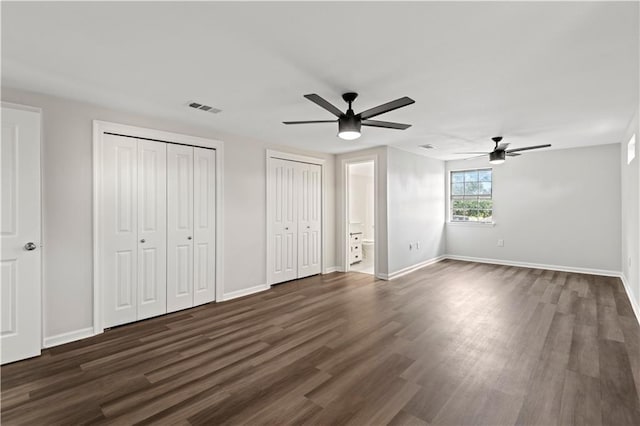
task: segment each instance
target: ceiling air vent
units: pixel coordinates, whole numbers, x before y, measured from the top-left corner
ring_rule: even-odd
[[[188,105],[189,107],[203,111],[208,112],[215,114],[219,113],[223,110],[216,108],[196,102],[189,102]]]
[[[435,149],[435,146],[434,146],[430,144],[426,144],[424,145],[420,145],[421,148],[428,149]]]

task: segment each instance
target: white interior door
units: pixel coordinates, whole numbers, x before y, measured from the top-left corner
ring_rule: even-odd
[[[298,194],[298,278],[305,277],[321,273],[321,166],[313,164],[298,163],[298,177],[300,184],[300,188]]]
[[[272,232],[271,239],[272,261],[270,266],[271,272],[271,283],[273,284],[298,278],[297,218],[298,209],[296,176],[298,163],[279,159],[270,159],[271,186],[271,195],[269,202],[273,220],[271,226]]]
[[[194,303],[193,292],[193,237],[194,233],[193,220],[193,207],[194,147],[170,144],[167,147],[167,265],[167,308],[169,312],[192,307]]]
[[[2,106],[2,126],[0,158],[1,170],[1,248],[0,271],[1,322],[0,328],[1,360],[2,364],[39,355],[41,347],[41,217],[40,180],[40,113],[10,108]]]
[[[103,146],[102,189],[103,198],[101,215],[103,219],[101,232],[102,274],[104,315],[104,326],[109,327],[137,320],[137,310],[138,240],[138,158],[138,139],[105,134]]]
[[[216,219],[215,213],[216,203],[215,182],[216,170],[215,166],[216,158],[216,150],[194,147],[194,232],[193,236],[194,250],[194,305],[207,303],[215,300],[215,269],[216,249],[215,245]]]
[[[163,143],[144,140],[138,140],[137,150],[138,154],[137,161],[138,244],[137,315],[138,320],[166,313],[166,245],[167,231],[166,212],[167,208],[166,175],[166,156],[167,144]]]

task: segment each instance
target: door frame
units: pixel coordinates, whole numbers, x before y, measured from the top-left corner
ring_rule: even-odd
[[[101,260],[100,243],[102,239],[101,230],[102,222],[101,209],[102,191],[101,178],[103,170],[102,161],[103,136],[105,132],[131,137],[184,145],[216,149],[216,241],[216,248],[215,301],[223,300],[224,290],[224,216],[224,181],[224,145],[222,141],[181,134],[97,120],[93,120],[93,127],[93,331],[95,335],[104,332],[102,307],[103,299],[101,276]]]
[[[273,196],[273,192],[271,188],[272,180],[270,172],[273,159],[278,159],[311,164],[319,165],[321,169],[321,268],[320,266],[321,274],[325,274],[329,272],[326,267],[326,252],[327,248],[326,239],[326,198],[325,159],[279,151],[270,149],[266,149],[266,246],[266,287],[273,285],[273,279],[271,272],[270,265],[274,258],[274,254],[270,242],[270,238],[272,231],[272,226],[273,214],[269,207],[269,203]]]
[[[343,249],[343,256],[342,261],[344,266],[343,271],[348,273],[350,269],[350,255],[349,214],[349,165],[373,162],[374,168],[373,176],[374,208],[374,277],[378,277],[380,251],[379,246],[380,212],[378,188],[378,154],[369,154],[360,156],[347,158],[341,160],[342,185],[342,209],[341,213],[342,227],[343,231],[341,236]]]
[[[39,156],[38,160],[39,166],[39,188],[40,210],[40,233],[39,237],[40,261],[40,275],[39,279],[40,283],[39,287],[40,291],[39,304],[40,326],[40,345],[41,349],[46,347],[45,343],[44,328],[44,319],[45,315],[44,308],[44,248],[45,244],[44,239],[44,214],[43,191],[43,141],[44,137],[43,120],[43,112],[42,108],[33,106],[4,101],[0,101],[0,107],[13,109],[37,113],[39,116],[39,143],[38,148]]]

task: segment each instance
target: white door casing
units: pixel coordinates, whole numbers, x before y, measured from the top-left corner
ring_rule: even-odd
[[[215,150],[195,147],[194,152],[194,229],[193,237],[194,263],[194,286],[193,293],[194,305],[207,303],[215,300],[215,261],[216,257],[215,236],[215,207],[216,200],[215,187],[216,171]]]
[[[93,120],[93,159],[94,177],[93,182],[94,192],[93,203],[94,218],[93,235],[94,239],[93,314],[94,321],[93,328],[95,335],[103,332],[104,328],[109,326],[106,313],[105,290],[110,284],[105,278],[105,271],[109,268],[104,264],[105,254],[105,223],[113,213],[113,209],[106,208],[114,187],[107,184],[110,179],[106,178],[109,165],[104,157],[106,151],[104,145],[108,144],[111,137],[118,136],[124,138],[132,139],[169,146],[182,146],[188,148],[205,148],[211,151],[213,180],[216,187],[210,190],[215,200],[211,203],[213,228],[208,230],[214,241],[212,248],[213,264],[209,266],[209,271],[212,275],[213,290],[205,297],[224,300],[224,249],[224,226],[224,142],[193,136],[102,121]],[[152,308],[156,303],[151,301],[155,296],[150,293],[147,286],[148,303],[138,303],[144,298],[143,289],[136,285],[136,305],[142,316],[146,307]],[[165,227],[165,244],[169,237],[169,216],[171,212],[168,208],[165,212],[167,223]],[[155,172],[136,170],[135,175],[138,182],[142,179],[139,174],[151,177]],[[145,239],[148,248],[152,240],[136,237],[137,251],[142,251],[140,240]],[[144,218],[141,205],[136,211],[137,223]],[[141,253],[137,253],[137,272],[141,274]],[[167,261],[169,254],[169,250],[162,264],[166,271],[169,267]],[[136,187],[140,193],[148,193],[147,189]],[[193,266],[193,250],[189,263]],[[161,239],[159,226],[157,237]],[[193,285],[188,289],[193,294]],[[167,200],[169,188],[166,186]],[[197,236],[192,234],[193,242]],[[165,287],[164,296],[168,294]],[[194,305],[191,301],[187,307]],[[158,182],[158,190],[162,183]],[[161,173],[158,169],[158,179]],[[156,311],[148,315],[155,315]],[[193,204],[190,211],[193,213]],[[193,268],[191,273],[193,281]],[[163,304],[158,301],[157,305]]]
[[[272,210],[270,215],[273,219],[271,225],[272,234],[269,239],[272,245],[273,261],[270,267],[271,284],[292,280],[298,278],[297,267],[298,258],[297,219],[297,194],[298,188],[295,177],[298,163],[274,158],[271,163],[271,195],[268,208]]]
[[[298,194],[298,278],[301,278],[321,273],[321,166],[313,164],[301,163],[297,163],[297,176],[300,186]]]
[[[340,171],[341,183],[339,183],[340,197],[340,203],[339,207],[341,219],[338,222],[339,245],[342,246],[342,253],[336,254],[342,258],[340,268],[341,271],[348,272],[350,265],[350,246],[349,223],[349,165],[369,162],[373,162],[374,168],[373,180],[374,194],[374,228],[373,232],[374,236],[374,276],[386,280],[386,275],[379,275],[379,260],[381,255],[379,231],[383,222],[382,217],[382,209],[378,200],[380,188],[378,166],[378,154],[369,154],[360,156],[342,159],[340,163]]]
[[[167,180],[166,169],[166,158],[167,144],[153,141],[138,140],[137,177],[137,203],[138,207],[137,236],[138,273],[137,286],[137,316],[138,320],[167,313],[166,296],[166,253],[167,223],[166,219],[167,199],[166,184]]]
[[[194,303],[193,292],[193,270],[194,262],[193,258],[194,212],[193,206],[194,192],[194,147],[171,144],[167,148],[167,291],[167,311],[174,311],[191,307]]]
[[[1,228],[0,290],[1,306],[0,337],[2,364],[39,355],[42,341],[41,300],[41,236],[40,129],[41,115],[39,111],[2,104],[2,137],[0,154],[1,174]]]
[[[102,266],[104,289],[104,325],[108,327],[135,321],[137,316],[138,237],[138,184],[137,162],[138,144],[137,139],[111,135],[105,135],[102,156],[104,167],[101,181],[105,198],[103,205],[102,254]]]

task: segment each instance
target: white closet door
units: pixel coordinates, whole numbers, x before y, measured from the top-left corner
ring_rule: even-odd
[[[215,180],[216,171],[215,166],[215,150],[195,147],[194,152],[194,265],[194,305],[207,303],[215,300],[215,260],[216,256],[215,237],[215,209],[216,205]]]
[[[271,159],[271,198],[269,207],[272,211],[272,231],[271,242],[272,246],[271,283],[277,283],[298,278],[297,217],[297,195],[296,172],[298,163],[277,159]]]
[[[104,305],[104,326],[109,327],[137,320],[137,275],[138,271],[137,256],[138,245],[137,232],[137,198],[138,194],[137,179],[137,139],[105,134],[103,148],[103,172],[102,181],[104,198],[102,208],[102,274]]]
[[[298,203],[299,218],[298,223],[298,278],[300,278],[321,273],[321,168],[319,165],[300,163],[298,165],[298,173],[300,184]]]
[[[137,319],[142,319],[166,313],[166,238],[167,232],[166,211],[167,207],[166,198],[166,143],[138,140],[138,159],[137,163],[138,185],[138,276],[137,284],[138,302]]]
[[[40,188],[40,113],[9,108],[3,106],[0,158],[1,228],[0,291],[1,311],[0,332],[1,362],[6,363],[39,355],[41,347],[41,211]]]
[[[193,171],[194,147],[170,144],[167,147],[167,293],[167,308],[169,312],[192,307],[194,302],[193,295],[193,230]]]

